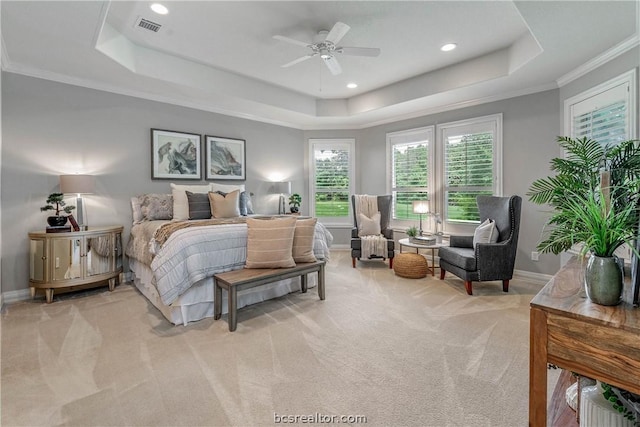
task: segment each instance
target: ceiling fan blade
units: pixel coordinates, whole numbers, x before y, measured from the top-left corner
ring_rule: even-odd
[[[340,65],[336,58],[334,56],[330,56],[328,57],[323,59],[326,65],[330,71],[333,75],[337,75],[341,74],[342,70]]]
[[[327,36],[325,40],[333,43],[334,45],[338,43],[350,29],[350,26],[341,22],[337,22],[333,27]]]
[[[381,52],[379,48],[373,48],[351,47],[339,47],[334,50],[337,52],[345,55],[360,56],[377,57]]]
[[[281,35],[274,35],[273,38],[277,40],[300,46],[306,47],[310,46],[310,43],[308,43],[289,38]]]
[[[309,59],[317,55],[316,53],[308,55],[299,58],[295,60],[281,66],[282,68],[286,68],[291,66]]]

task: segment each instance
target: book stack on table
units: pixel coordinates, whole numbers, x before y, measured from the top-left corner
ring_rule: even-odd
[[[71,232],[71,226],[69,225],[66,225],[62,226],[47,226],[46,228],[46,232],[49,233]]]

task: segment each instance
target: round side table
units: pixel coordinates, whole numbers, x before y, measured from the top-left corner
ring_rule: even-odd
[[[409,238],[405,238],[398,241],[401,255],[403,247],[408,247],[416,249],[416,254],[418,254],[421,249],[431,249],[431,267],[427,267],[433,277],[435,274],[435,268],[440,268],[435,266],[435,250],[444,247],[449,246],[448,241],[444,241],[440,243],[436,243],[431,245],[423,245],[415,243],[410,242]],[[396,262],[394,259],[394,263]]]

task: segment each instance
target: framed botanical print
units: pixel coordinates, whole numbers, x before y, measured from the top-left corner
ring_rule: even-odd
[[[205,179],[210,180],[246,180],[246,141],[244,140],[212,136],[205,136]]]
[[[202,179],[201,135],[197,134],[156,129],[151,129],[151,148],[152,170],[152,179],[191,180],[198,180]]]

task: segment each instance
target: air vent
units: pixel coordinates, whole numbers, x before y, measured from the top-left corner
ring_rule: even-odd
[[[146,19],[140,17],[136,22],[135,26],[138,27],[145,29],[150,31],[157,32],[159,31],[162,25]]]

